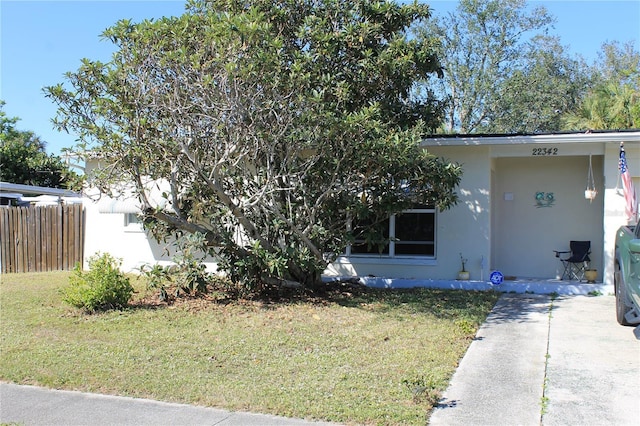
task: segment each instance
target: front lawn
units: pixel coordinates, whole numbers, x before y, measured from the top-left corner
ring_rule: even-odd
[[[444,389],[481,323],[499,297],[498,293],[433,290],[383,290],[351,291],[347,288],[329,293],[326,298],[272,303],[252,301],[216,302],[209,300],[182,301],[170,306],[138,303],[126,310],[90,315],[79,313],[62,302],[59,289],[67,283],[70,272],[0,275],[0,380],[58,388],[120,395],[353,424],[425,424],[433,403]],[[136,283],[138,299],[147,295],[141,283]]]

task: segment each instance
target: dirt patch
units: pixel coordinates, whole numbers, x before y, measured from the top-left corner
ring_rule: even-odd
[[[213,305],[226,305],[231,304],[258,307],[267,307],[273,304],[297,303],[328,304],[375,292],[380,290],[367,287],[356,280],[331,281],[313,289],[303,288],[290,288],[273,286],[265,288],[258,294],[254,294],[244,297],[234,297],[222,291],[212,288],[206,293],[188,294],[172,291],[167,292],[168,297],[164,300],[160,297],[160,292],[146,293],[129,303],[132,308],[156,309],[161,308],[182,308],[191,311],[196,311],[206,309]]]

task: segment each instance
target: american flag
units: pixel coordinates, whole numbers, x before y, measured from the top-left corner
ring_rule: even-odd
[[[620,145],[619,164],[619,168],[622,180],[623,190],[626,205],[625,206],[625,210],[628,220],[635,220],[638,213],[638,203],[635,188],[628,168],[625,151],[622,142]]]

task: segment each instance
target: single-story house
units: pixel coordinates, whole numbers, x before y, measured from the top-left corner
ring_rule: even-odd
[[[591,241],[591,268],[598,270],[598,281],[612,282],[615,235],[618,227],[629,222],[625,214],[625,201],[618,167],[620,144],[624,143],[628,167],[636,186],[640,188],[640,130],[522,135],[454,135],[427,137],[423,141],[423,147],[433,154],[462,164],[464,173],[458,190],[459,203],[451,209],[441,212],[430,209],[416,209],[389,220],[389,234],[394,238],[382,254],[351,247],[326,270],[326,276],[369,276],[410,279],[416,285],[428,280],[455,280],[461,267],[461,257],[467,260],[465,265],[472,281],[487,281],[491,272],[498,269],[504,276],[520,279],[560,279],[564,273],[563,266],[554,251],[569,251],[569,241]],[[123,270],[133,270],[144,264],[169,263],[172,255],[144,232],[136,217],[139,208],[134,201],[103,200],[96,202],[87,202],[85,259],[97,252],[108,252],[123,260]]]

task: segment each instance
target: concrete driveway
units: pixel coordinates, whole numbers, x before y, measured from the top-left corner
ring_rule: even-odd
[[[594,296],[563,296],[554,300],[548,295],[504,294],[482,326],[456,371],[440,405],[431,415],[429,424],[437,425],[640,425],[640,341],[636,340],[632,328],[619,326],[615,320],[615,299],[612,295]]]

